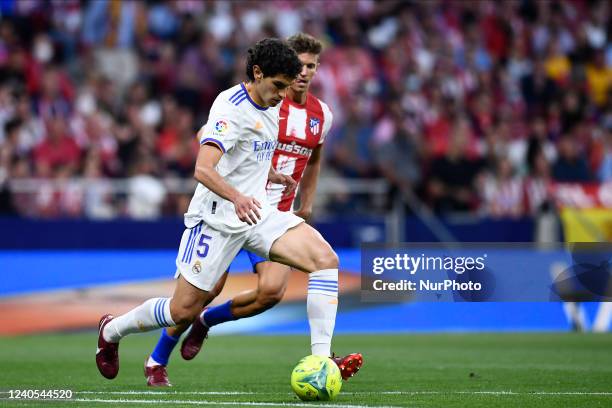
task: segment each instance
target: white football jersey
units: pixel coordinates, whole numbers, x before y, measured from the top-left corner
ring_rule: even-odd
[[[264,206],[259,212],[264,220],[272,209],[268,203],[266,195],[266,186],[272,158],[277,144],[279,107],[264,108],[258,105],[250,98],[244,84],[239,84],[219,94],[212,105],[208,121],[199,132],[200,144],[211,143],[215,144],[224,152],[215,170],[231,185],[244,195],[256,198]],[[238,218],[233,203],[219,196],[199,182],[185,217],[185,227],[192,228],[202,221],[207,225],[221,231],[232,233],[244,231],[252,227]]]

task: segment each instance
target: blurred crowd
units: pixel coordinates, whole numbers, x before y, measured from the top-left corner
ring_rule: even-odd
[[[335,122],[326,142],[324,173],[350,178],[386,178],[392,187],[390,197],[417,196],[437,212],[471,211],[504,218],[532,215],[549,205],[552,186],[557,182],[612,182],[612,26],[609,1],[598,1],[391,1],[306,1],[94,0],[7,0],[0,3],[0,212],[42,217],[79,217],[106,218],[124,215],[143,218],[183,213],[190,194],[170,194],[160,178],[190,179],[199,146],[194,134],[206,121],[208,111],[217,93],[245,79],[245,49],[264,36],[285,37],[302,30],[322,40],[326,47],[311,91],[331,106]],[[330,211],[366,211],[368,202],[339,193],[328,202]],[[10,188],[12,180],[66,180],[68,187],[41,184],[33,194]],[[111,194],[110,180],[127,180],[121,195]],[[70,181],[80,176],[89,181],[70,186]]]

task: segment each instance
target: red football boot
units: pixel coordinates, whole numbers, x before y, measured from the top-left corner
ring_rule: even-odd
[[[108,379],[112,379],[117,376],[119,369],[119,360],[118,351],[119,343],[115,343],[107,342],[103,337],[103,331],[105,326],[114,319],[114,316],[107,314],[102,316],[99,322],[99,330],[98,345],[96,353],[96,362],[98,369],[103,376]]]
[[[333,353],[331,358],[336,364],[340,370],[343,380],[347,380],[355,375],[359,371],[363,364],[363,358],[361,353],[352,353],[344,357],[336,357]]]
[[[147,380],[147,385],[153,387],[171,387],[172,385],[169,381],[166,366],[161,365],[147,366],[147,363],[150,357],[145,358],[144,371],[144,375]]]
[[[192,324],[190,331],[183,341],[181,347],[181,353],[182,357],[186,360],[191,360],[198,354],[201,349],[202,345],[208,334],[209,328],[203,325],[201,321],[199,315]]]

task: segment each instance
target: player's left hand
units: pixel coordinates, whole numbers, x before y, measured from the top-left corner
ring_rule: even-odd
[[[270,181],[276,184],[281,184],[286,187],[283,192],[283,196],[287,196],[294,192],[297,186],[297,183],[291,176],[282,174],[276,172],[269,177],[269,182]]]

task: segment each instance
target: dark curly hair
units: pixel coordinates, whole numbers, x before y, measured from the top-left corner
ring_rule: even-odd
[[[320,54],[322,50],[322,43],[314,37],[308,34],[304,33],[298,33],[293,35],[286,40],[291,47],[298,55],[304,53],[308,53],[316,55]]]
[[[296,78],[302,68],[302,64],[296,53],[286,42],[276,38],[266,38],[258,42],[248,50],[246,73],[250,81],[254,81],[253,66],[259,66],[265,77],[280,75],[284,75],[290,78]]]

